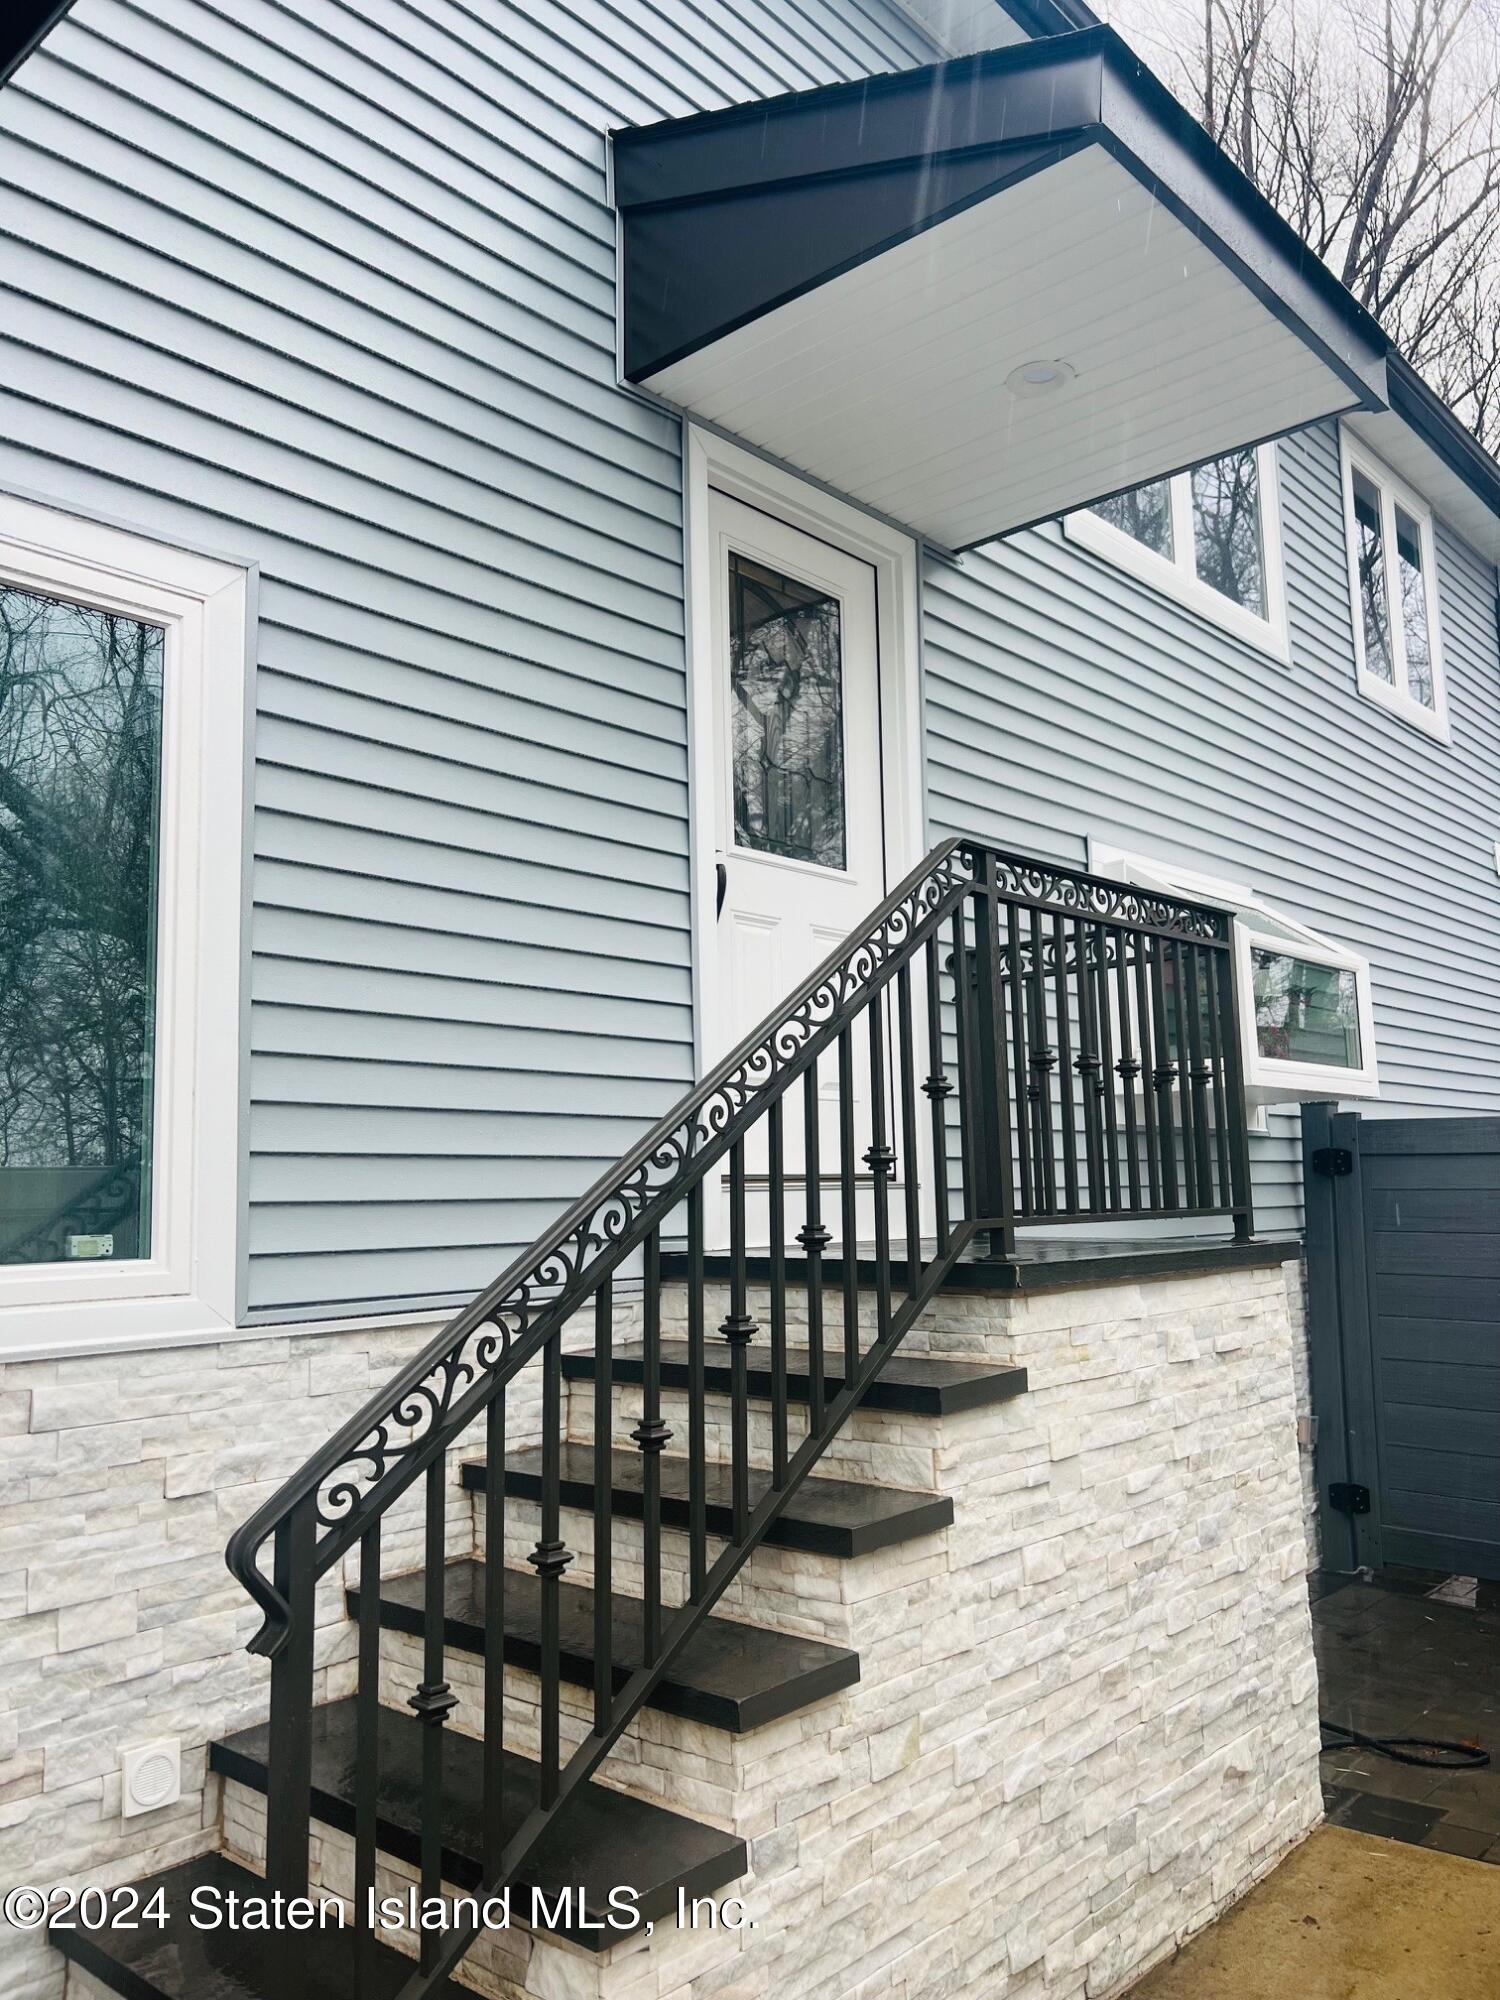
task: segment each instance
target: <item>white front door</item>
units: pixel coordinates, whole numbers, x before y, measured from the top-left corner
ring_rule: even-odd
[[[710,1065],[748,1034],[879,905],[886,891],[876,574],[868,563],[767,513],[711,489],[713,680],[717,856],[722,897],[715,932],[715,1046],[704,1052]],[[839,1237],[839,1136],[836,1062],[831,1053],[820,1063],[820,1169],[825,1224]],[[785,1100],[788,1233],[794,1236],[803,1216],[803,1101],[798,1089]],[[857,1152],[871,1144],[868,1039],[856,1031],[853,1062]],[[751,1243],[767,1240],[764,1137],[747,1150]],[[860,1157],[861,1236],[870,1210],[869,1175]],[[890,1189],[894,1219],[900,1212],[900,1180]],[[727,1212],[721,1210],[717,1235],[727,1235]]]

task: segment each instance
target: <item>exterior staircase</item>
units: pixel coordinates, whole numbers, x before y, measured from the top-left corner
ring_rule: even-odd
[[[718,1812],[694,1813],[692,1766],[732,1767],[731,1747],[801,1716],[836,1722],[839,1696],[861,1679],[858,1651],[776,1625],[785,1581],[770,1552],[789,1549],[818,1559],[825,1578],[874,1551],[931,1540],[953,1522],[952,1497],[883,1480],[812,1475],[747,1564],[736,1614],[706,1617],[648,1698],[645,1732],[668,1757],[645,1763],[638,1720],[511,1886],[512,1926],[600,1954],[625,1942],[632,1914],[641,1924],[672,1922],[680,1899],[731,1895],[750,1870],[750,1842]],[[163,1888],[173,1919],[167,1929],[56,1932],[56,1943],[101,1989],[140,2000],[280,2000],[274,1938],[265,1933],[191,1927],[192,1891],[264,1897],[265,1799],[273,1753],[268,1724],[214,1742],[209,1763],[224,1783],[223,1852],[184,1865],[140,1885],[143,1895]],[[483,1877],[482,1665],[488,1638],[482,1504],[475,1504],[477,1554],[456,1556],[443,1566],[445,1664],[459,1701],[450,1716],[444,1765],[444,1893],[475,1893]],[[381,1579],[376,1601],[382,1664],[377,1821],[381,1894],[402,1895],[421,1867],[422,1722],[403,1702],[426,1628],[427,1576],[418,1569]],[[543,1583],[522,1558],[536,1538],[541,1453],[534,1446],[507,1453],[501,1469],[514,1542],[501,1579],[510,1740],[526,1747],[506,1751],[507,1837],[535,1804],[538,1764],[524,1724],[540,1710]],[[897,1419],[905,1431],[1022,1396],[1023,1368],[926,1353],[896,1356],[867,1394],[844,1434],[878,1461]],[[356,1699],[343,1695],[315,1709],[312,1764],[314,1826],[321,1852],[309,1894],[348,1892],[359,1788]],[[594,1355],[565,1354],[569,1435],[560,1471],[565,1541],[586,1551],[593,1532]],[[559,1586],[559,1668],[580,1735],[595,1677],[596,1592],[571,1578]],[[353,1943],[346,1929],[300,1933],[296,1993],[318,2000],[348,2000],[354,1989]],[[615,1452],[616,1570],[640,1564],[640,1453]],[[616,1590],[611,1594],[611,1667],[621,1688],[644,1661],[642,1598]],[[687,1573],[686,1459],[661,1457],[666,1569]],[[637,1341],[614,1349],[612,1435],[624,1439],[638,1413],[644,1355]],[[378,1945],[365,1991],[375,2000],[398,1994],[412,1960]],[[707,1531],[718,1540],[730,1531],[729,1466],[712,1458]],[[712,1413],[728,1431],[731,1370],[715,1356],[705,1372]],[[662,1342],[662,1389],[687,1392],[686,1343]],[[462,1487],[481,1503],[493,1469],[481,1456],[461,1463]],[[788,1353],[788,1398],[807,1405],[807,1351]],[[772,1406],[770,1371],[758,1365],[748,1379],[757,1416]],[[841,1351],[824,1357],[828,1389],[840,1386]],[[349,1616],[358,1622],[362,1595],[357,1581],[344,1593]],[[757,1465],[751,1493],[771,1475]]]
[[[385,2000],[476,1989],[501,1996],[582,1994],[578,1947],[609,1969],[652,1926],[743,1881],[789,1865],[776,1837],[801,1790],[837,1798],[873,1754],[841,1721],[860,1681],[860,1611],[877,1580],[930,1574],[956,1518],[943,1473],[1027,1386],[1026,1371],[957,1339],[943,1352],[944,1300],[1005,1279],[1017,1224],[1223,1216],[1252,1233],[1227,915],[953,840],[938,848],[821,968],[235,1533],[228,1565],[265,1614],[251,1649],[272,1662],[268,1721],[214,1743],[223,1850],[161,1877],[167,1923],[52,1933],[80,1976],[131,2000]],[[262,1929],[191,1923],[192,1894],[231,1890],[298,1908],[311,1896],[343,1923]],[[711,1253],[704,1188],[727,1190],[728,1248]],[[764,1185],[766,1237],[757,1249],[749,1220],[750,1159]],[[950,1635],[917,1631],[896,1637],[932,1665]],[[871,1241],[843,1260],[823,1213],[826,1182],[842,1242]],[[388,1897],[405,1922],[370,1921]],[[487,1922],[509,1895],[509,1929]]]

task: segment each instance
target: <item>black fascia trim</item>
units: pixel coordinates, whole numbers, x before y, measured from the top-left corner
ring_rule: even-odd
[[[1017,185],[1086,147],[1090,140],[1077,136],[1064,144],[1046,146],[1040,151],[1025,149],[1023,161],[963,198],[938,209],[878,241],[726,319],[639,367],[626,364],[626,380],[649,385],[650,379],[683,360],[850,271],[872,261],[922,233]],[[840,175],[834,187],[846,186],[852,175]],[[628,283],[625,289],[628,313]]]
[[[1500,516],[1500,465],[1404,357],[1393,352],[1387,361],[1391,409],[1493,513]]]
[[[19,66],[69,10],[73,0],[10,0],[10,7],[0,29],[0,88],[9,81]]]
[[[612,132],[614,203],[621,214],[813,178],[841,178],[858,171],[1054,141],[1098,125],[1103,85],[1103,31],[1074,37],[1060,54],[1057,43],[1022,43],[908,70],[891,72]],[[1047,72],[1042,89],[1026,92],[1031,70]]]

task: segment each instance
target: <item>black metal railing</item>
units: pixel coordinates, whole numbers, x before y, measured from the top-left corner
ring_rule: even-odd
[[[567,1798],[595,1771],[962,1256],[1011,1252],[1017,1225],[1219,1215],[1248,1237],[1251,1217],[1230,918],[1224,913],[958,840],[938,847],[797,991],[319,1451],[231,1539],[227,1562],[265,1613],[251,1649],[272,1658],[266,1874],[284,1895],[307,1891],[312,1784],[315,1595],[320,1579],[358,1547],[355,1848],[355,2000],[369,1994],[368,1892],[376,1877],[381,1536],[393,1504],[421,1480],[425,1591],[422,1675],[408,1702],[423,1722],[420,1873],[423,1896],[437,1896],[441,1879],[444,1724],[455,1702],[444,1672],[444,1605],[451,1452],[483,1446],[492,1470],[484,1488],[483,1897],[510,1883]],[[533,1363],[540,1369],[540,1532],[529,1558],[541,1582],[540,1753],[533,1804],[507,1838],[503,1708],[504,1460],[508,1391]],[[562,1331],[592,1321],[594,1365],[594,1682],[589,1733],[563,1758],[559,1642],[559,1583],[572,1558],[561,1536]],[[642,1411],[628,1438],[642,1454],[643,1660],[619,1685],[612,1657],[612,1351],[616,1289],[634,1291],[639,1265]],[[688,1346],[686,1597],[662,1601],[661,1346],[662,1246],[684,1274]],[[731,1350],[729,1535],[708,1533],[705,1269],[728,1277],[728,1313],[716,1330]],[[772,1384],[770,1465],[751,1477],[747,1347],[763,1330],[751,1310],[750,1259],[765,1257],[764,1311]],[[477,1930],[423,1931],[418,1966],[399,2000],[420,2000],[459,1964]],[[792,1292],[801,1293],[809,1340],[806,1427],[794,1436],[788,1414],[787,1336]],[[825,1380],[824,1341],[833,1338],[842,1360]]]

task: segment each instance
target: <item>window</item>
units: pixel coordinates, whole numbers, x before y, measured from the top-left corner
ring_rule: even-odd
[[[1066,518],[1066,533],[1282,662],[1289,658],[1280,552],[1279,507],[1274,446],[1242,450],[1205,463],[1189,472],[1151,482]]]
[[[0,495],[0,993],[0,1353],[35,1340],[43,1352],[146,1333],[233,1324],[241,872],[247,576],[244,571]]]
[[[1258,944],[1249,950],[1257,1055],[1268,1061],[1293,1062],[1357,1072],[1362,1068],[1356,973],[1347,967]]]
[[[1147,859],[1091,840],[1089,864],[1092,872],[1233,912],[1233,953],[1247,1102],[1253,1107],[1285,1102],[1379,1096],[1369,961],[1314,931],[1261,898],[1253,888],[1168,861]],[[1169,1028],[1175,1020],[1175,998],[1169,990],[1165,995]]]
[[[1343,471],[1357,678],[1363,693],[1404,720],[1433,735],[1447,739],[1448,727],[1441,663],[1434,540],[1430,511],[1344,432]]]
[[[842,870],[846,861],[842,661],[839,599],[732,552],[729,558],[730,634],[735,842],[740,847]]]
[[[165,633],[159,625],[15,587],[0,576],[0,903],[6,914],[0,951],[0,1266],[150,1255],[149,1165],[152,1145],[162,675]]]

